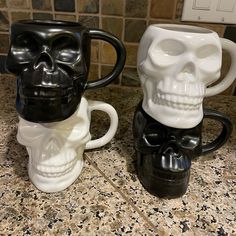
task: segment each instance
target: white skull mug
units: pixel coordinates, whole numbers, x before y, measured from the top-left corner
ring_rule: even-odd
[[[108,143],[114,136],[117,130],[118,124],[118,116],[114,108],[110,105],[104,102],[88,100],[87,101],[83,96],[77,110],[72,116],[65,120],[59,122],[45,123],[35,123],[27,121],[20,117],[19,120],[17,138],[18,142],[26,147],[29,156],[28,167],[28,171],[29,177],[33,184],[40,190],[44,192],[57,192],[65,189],[73,183],[77,179],[81,172],[83,165],[83,154],[85,149],[91,149],[100,147]],[[107,113],[110,119],[110,126],[105,135],[95,140],[91,140],[90,128],[91,116],[91,112],[94,110],[99,110]]]
[[[202,103],[204,97],[212,96],[220,93],[226,89],[234,82],[236,75],[236,44],[229,40],[220,38],[215,31],[199,27],[187,25],[163,24],[156,24],[148,26],[142,37],[139,46],[137,60],[137,69],[140,78],[144,96],[142,106],[145,112],[161,123],[167,126],[177,128],[192,128],[199,124],[203,117],[203,112]],[[231,65],[226,77],[215,85],[208,87],[219,79],[222,61],[222,48],[230,54],[231,58]]]

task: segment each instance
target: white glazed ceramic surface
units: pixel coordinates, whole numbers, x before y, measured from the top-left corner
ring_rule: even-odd
[[[37,123],[29,122],[19,117],[17,139],[20,144],[26,146],[29,156],[28,169],[29,177],[33,184],[40,190],[46,192],[57,192],[63,190],[72,184],[78,177],[81,172],[83,165],[83,155],[84,149],[90,149],[100,147],[108,143],[112,139],[116,132],[118,124],[118,117],[114,108],[110,105],[103,102],[86,100],[83,96],[76,112],[69,118],[63,121],[51,123]],[[106,112],[110,118],[110,126],[106,134],[102,137],[95,140],[91,140],[90,130],[91,112],[94,110],[100,110]]]
[[[226,39],[220,39],[216,33],[207,29],[193,26],[183,25],[158,24],[156,25],[150,25],[145,32],[140,42],[138,51],[137,66],[144,94],[143,103],[143,109],[152,117],[165,125],[176,128],[191,128],[197,125],[203,119],[202,101],[205,96],[211,96],[220,93],[229,87],[233,82],[236,76],[236,44]],[[210,88],[206,88],[219,79],[222,60],[222,48],[228,51],[231,56],[231,66],[229,72],[223,80]]]

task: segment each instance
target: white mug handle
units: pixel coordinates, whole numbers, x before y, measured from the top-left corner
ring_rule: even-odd
[[[234,81],[236,77],[236,44],[233,42],[229,40],[224,38],[220,38],[222,46],[222,48],[226,50],[230,55],[231,59],[231,65],[229,70],[227,74],[223,80],[219,83],[212,87],[207,88],[206,91],[205,97],[207,97],[215,95],[220,93],[227,89]]]
[[[106,103],[98,101],[88,100],[88,108],[90,113],[94,110],[99,110],[104,112],[107,113],[110,119],[110,126],[108,130],[105,135],[97,139],[93,140],[91,140],[86,144],[85,149],[92,149],[97,148],[103,146],[109,142],[111,141],[111,140],[114,136],[117,130],[118,124],[118,116],[116,110],[110,105]]]

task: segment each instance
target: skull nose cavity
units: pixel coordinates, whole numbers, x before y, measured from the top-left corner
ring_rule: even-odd
[[[196,70],[195,65],[191,62],[190,62],[186,64],[182,69],[178,76],[178,80],[191,81],[195,81],[196,74]]]
[[[182,71],[184,73],[189,73],[193,74],[195,72],[195,68],[193,63],[187,63],[189,64],[185,65]]]
[[[54,65],[54,61],[52,57],[48,53],[44,52],[40,54],[36,60],[34,64],[34,69],[38,69],[41,66],[47,70],[49,71],[53,71],[55,66]]]
[[[60,152],[61,146],[62,146],[59,140],[53,137],[51,137],[48,141],[47,139],[47,144],[46,144],[44,149],[42,155],[44,158],[49,157],[47,158],[53,157],[59,154]]]

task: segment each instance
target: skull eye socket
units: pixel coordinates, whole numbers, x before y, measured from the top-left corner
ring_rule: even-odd
[[[31,142],[38,139],[39,138],[44,135],[43,134],[42,129],[40,124],[37,124],[26,121],[23,121],[23,119],[20,119],[19,125],[18,128],[18,132],[25,140],[29,140]]]
[[[198,57],[199,68],[204,72],[212,74],[212,76],[216,79],[214,80],[218,79],[218,76],[211,73],[216,73],[220,71],[221,65],[221,61],[220,50],[214,45],[205,45],[197,49],[196,54],[197,59]],[[211,78],[210,81],[211,84],[213,82]],[[209,80],[208,78],[207,80]]]
[[[39,47],[38,43],[34,36],[35,35],[33,35],[29,33],[25,32],[25,33],[18,35],[15,40],[14,45],[15,45],[17,49],[18,48],[25,51],[32,51],[30,52],[38,51]]]
[[[205,45],[203,46],[197,50],[196,55],[199,59],[202,59],[210,57],[216,55],[218,51],[217,47],[213,45]]]
[[[26,62],[29,60],[32,60],[37,54],[39,50],[39,45],[36,39],[33,34],[26,32],[23,33],[16,36],[14,41],[13,42],[11,50],[13,54],[18,60]]]
[[[165,131],[159,126],[155,124],[149,124],[144,131],[143,139],[144,139],[146,144],[150,146],[158,146],[163,143],[163,142],[165,139]]]
[[[78,41],[74,38],[71,36],[67,35],[63,35],[55,39],[52,44],[52,48],[53,56],[54,56],[56,60],[63,62],[72,62],[76,60],[79,54],[78,51]]]
[[[181,146],[186,149],[193,149],[197,147],[200,143],[200,139],[199,137],[188,135],[186,135],[182,137],[180,143]]]
[[[169,56],[178,56],[184,53],[185,51],[185,46],[179,41],[171,39],[167,39],[162,41],[161,41],[159,45],[159,50],[161,50],[164,55]]]
[[[179,60],[179,56],[183,54],[186,50],[186,49],[185,45],[181,42],[177,40],[169,39],[165,39],[157,44],[151,47],[150,46],[149,55],[153,65],[163,68],[167,67],[174,64]]]

